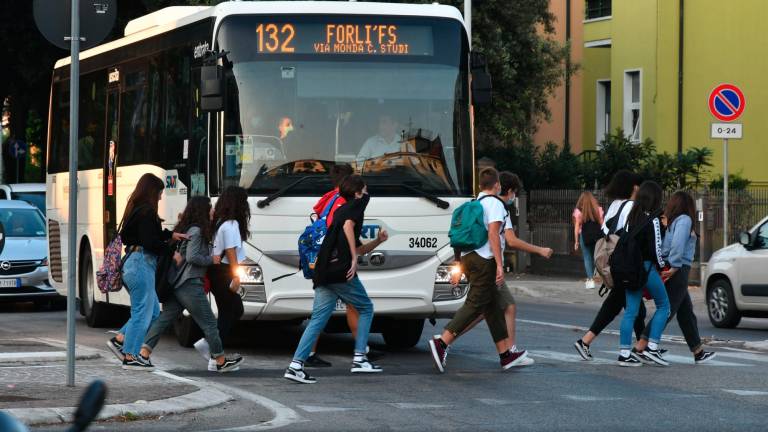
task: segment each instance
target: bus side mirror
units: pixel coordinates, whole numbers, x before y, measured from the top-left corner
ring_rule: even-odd
[[[223,81],[223,68],[218,65],[209,65],[201,67],[201,108],[203,112],[215,112],[224,110]]]
[[[473,51],[470,58],[471,80],[472,104],[476,106],[490,104],[492,99],[492,79],[487,67],[487,61],[484,55]]]

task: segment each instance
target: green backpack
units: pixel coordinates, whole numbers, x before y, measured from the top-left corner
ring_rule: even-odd
[[[450,246],[462,252],[466,252],[473,251],[482,247],[488,240],[488,232],[484,222],[484,209],[480,202],[483,199],[490,197],[497,198],[500,202],[501,199],[493,195],[486,195],[478,199],[467,202],[455,209],[452,215],[451,224],[448,235],[450,240]]]

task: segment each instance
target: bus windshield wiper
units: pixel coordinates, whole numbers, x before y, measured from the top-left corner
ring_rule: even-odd
[[[269,205],[270,203],[284,195],[291,190],[308,179],[321,179],[321,177],[314,175],[309,175],[300,178],[294,182],[290,184],[268,196],[264,199],[257,202],[258,208],[262,209]]]
[[[399,187],[407,189],[412,192],[416,193],[417,195],[426,199],[436,204],[437,208],[446,209],[451,205],[446,201],[430,193],[405,183],[395,183],[391,184],[375,183],[371,186],[395,187]]]

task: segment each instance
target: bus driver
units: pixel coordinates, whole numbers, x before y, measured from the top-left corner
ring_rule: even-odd
[[[401,151],[402,139],[402,133],[400,125],[392,115],[384,113],[379,115],[378,124],[378,134],[367,139],[363,145],[357,157],[358,162],[381,156],[390,153],[396,153]]]

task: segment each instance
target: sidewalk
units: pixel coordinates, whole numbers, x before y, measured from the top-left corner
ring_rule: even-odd
[[[194,382],[163,372],[148,373],[122,370],[118,362],[109,353],[80,346],[76,347],[76,387],[66,387],[66,359],[65,348],[61,342],[42,339],[0,339],[0,409],[8,412],[29,425],[51,424],[69,422],[84,389],[91,381],[99,379],[105,382],[108,390],[106,404],[99,417],[105,419],[122,416],[146,417],[174,414],[211,407],[230,401],[232,397],[216,389],[204,388]]]

